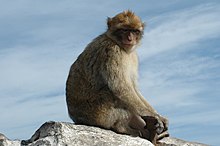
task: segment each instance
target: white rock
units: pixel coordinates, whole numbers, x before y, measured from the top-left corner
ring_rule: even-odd
[[[112,131],[90,126],[80,125],[76,125],[71,123],[53,122],[47,122],[40,127],[30,139],[26,141],[22,141],[22,145],[35,146],[41,145],[62,146],[115,146],[139,146],[144,145],[149,146],[153,146],[150,142],[144,139],[137,137],[133,137],[126,135],[116,134],[116,133]]]
[[[10,140],[4,135],[0,133],[0,146],[20,146],[21,141],[17,140]]]
[[[76,125],[72,123],[58,122],[46,122],[39,128],[29,140],[16,141],[12,141],[8,139],[3,135],[0,134],[0,146],[26,146],[24,145],[31,146],[153,146],[153,144],[148,141],[148,140],[137,137],[133,137],[126,135],[118,134],[110,130],[107,130],[96,127],[81,125]],[[174,138],[164,138],[159,146],[205,146],[207,145],[197,143],[189,142]]]

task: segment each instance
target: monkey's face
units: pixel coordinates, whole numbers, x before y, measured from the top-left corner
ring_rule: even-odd
[[[124,28],[120,28],[114,31],[113,34],[117,41],[120,46],[121,47],[125,49],[129,49],[138,44],[142,36],[142,32],[141,31],[137,29],[133,29],[128,27],[126,29],[126,27]]]
[[[112,18],[108,18],[108,23],[107,21],[108,26],[108,30],[107,32],[108,36],[114,40],[118,45],[124,49],[128,50],[132,48],[136,45],[138,44],[142,37],[144,28],[144,23],[141,22],[140,18],[130,11],[125,11],[121,13]]]

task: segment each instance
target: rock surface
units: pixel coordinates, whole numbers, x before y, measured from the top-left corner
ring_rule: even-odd
[[[0,146],[26,146],[24,145],[31,146],[119,146],[117,145],[124,146],[154,146],[150,142],[144,139],[137,137],[133,137],[126,135],[116,134],[116,133],[112,131],[90,126],[80,125],[76,125],[71,123],[59,122],[46,122],[39,128],[29,140],[23,140],[21,141],[17,140],[13,141],[8,139],[2,134],[0,134]],[[170,138],[165,138],[161,140],[161,142],[160,146],[206,146],[205,144],[201,144],[197,143],[184,141],[179,139],[168,137]]]
[[[6,136],[0,133],[0,146],[20,146],[21,144],[20,145],[21,141],[17,140],[13,140],[13,141],[8,139]]]

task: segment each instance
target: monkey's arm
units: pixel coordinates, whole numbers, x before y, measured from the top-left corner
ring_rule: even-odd
[[[127,107],[124,108],[128,108],[131,111],[133,111],[141,116],[142,115],[155,116],[155,113],[146,107],[144,103],[142,101],[138,96],[134,88],[130,77],[123,65],[123,60],[120,53],[117,57],[117,52],[112,52],[112,53],[107,56],[108,57],[102,57],[106,59],[101,62],[101,66],[100,71],[103,79],[105,83],[114,95]]]
[[[159,118],[163,121],[165,130],[169,129],[168,128],[168,126],[169,122],[168,119],[164,117],[157,113],[157,112],[144,98],[140,92],[136,87],[138,86],[136,85],[137,86],[134,85],[135,90],[138,96],[145,105],[146,106],[150,109],[149,110],[153,111],[158,114]]]
[[[136,93],[141,100],[145,105],[145,106],[149,108],[149,110],[150,110],[158,114],[158,112],[146,101],[140,92],[135,86],[134,88]],[[137,85],[136,84],[136,86],[137,86]]]
[[[158,139],[163,139],[161,138],[165,137],[169,136],[168,129],[169,122],[167,118],[164,117],[159,114],[158,115],[158,116],[163,123],[164,127],[162,132],[159,136],[158,134]],[[153,112],[157,113],[156,110],[154,110],[154,109],[144,98],[141,94],[140,91],[139,92],[137,88],[135,88],[135,90],[137,94],[139,97],[143,102],[149,109],[149,110],[155,111]]]
[[[152,111],[157,114],[159,118],[163,121],[164,125],[164,130],[167,130],[168,128],[168,123],[169,123],[167,119],[164,117],[158,114],[156,110],[147,102],[140,92],[138,88],[137,81],[137,79],[134,79],[133,82],[133,88],[134,88],[136,93],[141,100],[150,111]],[[134,54],[133,61],[134,62],[134,66],[136,66],[136,70],[138,70],[138,59],[137,54]]]

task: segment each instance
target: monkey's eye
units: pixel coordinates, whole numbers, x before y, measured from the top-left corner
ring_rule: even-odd
[[[142,32],[139,30],[133,30],[131,31],[138,35]]]
[[[131,32],[136,34],[140,34],[141,33],[140,30],[136,29],[119,29],[120,32],[124,33]]]
[[[131,31],[128,29],[119,29],[117,30],[121,33],[126,33]]]
[[[137,29],[127,29],[121,28],[123,29],[118,29],[117,32],[119,33],[126,34],[131,32],[132,33],[137,34],[135,35],[140,35],[141,33],[141,31]]]

